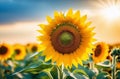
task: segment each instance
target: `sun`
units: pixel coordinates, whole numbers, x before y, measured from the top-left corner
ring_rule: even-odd
[[[102,9],[102,13],[106,19],[110,20],[114,20],[120,16],[120,11],[118,6],[116,5],[111,5],[113,6],[104,7],[106,8]]]
[[[120,1],[118,0],[99,0],[97,1],[96,1],[92,4],[96,5],[94,6],[98,8],[96,9],[98,9],[100,14],[102,14],[102,17],[108,21],[113,21],[119,18],[120,16]]]

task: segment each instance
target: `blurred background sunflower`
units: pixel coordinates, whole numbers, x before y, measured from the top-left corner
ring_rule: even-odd
[[[13,53],[13,49],[11,45],[6,43],[2,43],[4,44],[0,44],[0,61],[2,61],[6,60],[11,57]]]
[[[25,58],[26,54],[26,50],[24,45],[20,44],[15,44],[14,46],[13,44],[14,50],[14,56],[15,60],[23,60]]]
[[[70,8],[66,14],[64,14],[61,12],[54,11],[54,19],[48,16],[47,18],[48,24],[40,24],[40,28],[42,28],[38,31],[42,34],[39,37],[38,35],[38,39],[41,43],[41,47],[44,47],[43,55],[45,55],[45,61],[52,59],[52,61],[57,63],[58,67],[59,66],[63,64],[66,66],[64,67],[70,66],[71,68],[72,64],[76,66],[76,68],[78,64],[81,64],[82,66],[82,61],[87,59],[89,58],[88,55],[91,51],[92,47],[92,42],[96,40],[93,38],[94,34],[92,31],[93,31],[93,27],[89,27],[91,23],[92,22],[86,22],[87,17],[86,15],[82,16],[80,15],[80,11],[73,12]]]
[[[39,52],[40,51],[40,47],[38,43],[28,43],[26,46],[26,48],[28,53],[32,53]]]
[[[111,53],[108,53],[108,55],[106,59],[107,59],[112,62],[112,58]]]
[[[93,60],[95,63],[102,62],[107,58],[109,54],[108,53],[109,49],[107,44],[103,42],[99,42],[95,44],[95,48],[93,50],[93,55],[92,56]]]
[[[116,63],[116,67],[119,69],[120,69],[120,61]]]
[[[120,56],[118,56],[116,60],[117,60],[116,65],[117,68],[120,69]]]

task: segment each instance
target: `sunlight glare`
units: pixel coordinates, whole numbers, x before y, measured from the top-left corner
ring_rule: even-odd
[[[113,20],[119,17],[120,16],[120,12],[118,7],[114,5],[107,7],[102,10],[102,13],[106,19],[111,20]]]

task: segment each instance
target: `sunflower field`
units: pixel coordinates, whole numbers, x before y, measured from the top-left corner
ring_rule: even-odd
[[[4,43],[0,43],[0,79],[120,79],[120,44],[108,44],[104,42],[98,42],[96,38],[94,36],[96,33],[92,30],[94,30],[95,26],[91,26],[92,22],[88,22],[87,19],[87,15],[81,15],[80,10],[74,11],[70,8],[66,13],[55,11],[54,13],[54,17],[47,16],[47,23],[41,24],[38,25],[39,29],[37,30],[39,34],[40,35],[36,36],[38,43],[31,42],[24,44],[17,43],[13,44]]]

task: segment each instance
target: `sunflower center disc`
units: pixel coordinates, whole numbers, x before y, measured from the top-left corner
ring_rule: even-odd
[[[102,49],[101,46],[102,45],[97,45],[95,49],[95,56],[97,57],[101,54],[102,50],[100,49]]]
[[[64,32],[60,35],[60,39],[59,37],[61,44],[65,45],[69,45],[73,40],[73,35],[69,32]]]
[[[81,40],[80,33],[77,28],[73,27],[75,26],[64,25],[62,26],[57,27],[52,33],[51,36],[51,41],[52,45],[56,51],[57,51],[62,54],[69,54],[73,52],[79,47]]]
[[[21,51],[18,49],[16,49],[15,52],[17,55],[20,54]]]
[[[3,55],[7,53],[8,49],[7,47],[3,46],[1,46],[0,49],[0,55]]]
[[[110,59],[110,55],[109,57],[108,55],[106,59]]]
[[[32,52],[36,52],[37,51],[37,47],[35,46],[32,47]]]

